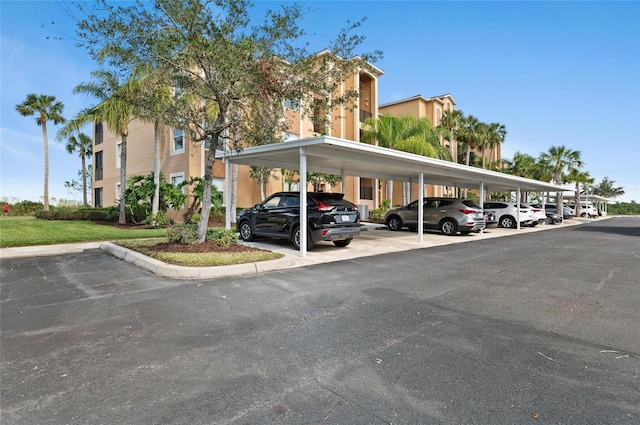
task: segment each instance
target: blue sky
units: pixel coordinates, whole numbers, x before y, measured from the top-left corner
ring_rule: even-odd
[[[640,1],[568,2],[498,2],[370,1],[341,1],[299,2],[309,9],[302,22],[311,35],[306,39],[318,50],[324,47],[347,22],[368,17],[359,32],[367,37],[361,51],[383,50],[384,58],[375,65],[385,71],[379,82],[380,103],[385,103],[421,94],[426,97],[450,93],[457,102],[457,108],[486,122],[498,122],[506,126],[507,137],[503,147],[503,158],[511,158],[516,151],[536,156],[553,146],[562,145],[581,151],[586,170],[598,181],[607,176],[627,191],[619,200],[640,202],[640,24]],[[71,118],[82,108],[95,103],[93,99],[73,95],[72,90],[78,83],[89,80],[90,72],[97,69],[84,50],[74,46],[75,22],[61,10],[67,3],[59,1],[2,1],[0,5],[1,22],[0,29],[0,197],[39,200],[43,192],[43,155],[41,130],[32,118],[21,117],[14,109],[30,93],[54,95],[65,104],[64,116]],[[63,143],[54,141],[57,129],[49,123],[50,174],[49,196],[58,199],[82,199],[80,194],[67,192],[63,182],[76,178],[81,165],[79,157],[66,153]],[[264,9],[277,7],[282,2],[257,1],[253,14],[260,17]]]

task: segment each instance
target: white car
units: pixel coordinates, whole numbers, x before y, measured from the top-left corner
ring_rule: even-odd
[[[525,203],[522,203],[521,206],[524,207],[528,207],[532,209],[533,215],[533,219],[539,224],[545,223],[547,221],[547,217],[545,211],[541,207],[537,207],[533,205]]]
[[[534,220],[532,208],[522,204],[518,209],[518,204],[514,202],[491,201],[483,203],[483,209],[485,212],[494,213],[499,227],[510,228],[516,228],[518,223],[517,218],[519,209],[519,216],[520,226],[533,226],[537,225],[538,221]]]
[[[599,216],[598,211],[591,203],[581,203],[580,208],[580,215],[581,217],[585,217],[594,218]],[[575,208],[574,211],[575,213]]]

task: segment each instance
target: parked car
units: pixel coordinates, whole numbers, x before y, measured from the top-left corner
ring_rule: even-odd
[[[588,203],[581,203],[580,206],[580,216],[583,217],[594,218],[599,216],[598,209],[594,207],[591,203],[587,202]]]
[[[252,241],[257,236],[290,240],[296,248],[300,248],[300,192],[279,192],[270,196],[263,202],[240,212],[237,221],[237,229],[243,241]],[[330,241],[339,247],[345,247],[350,244],[352,240],[360,234],[360,217],[357,207],[352,203],[344,199],[344,195],[340,193],[316,192],[308,192],[307,198],[308,230],[307,247],[309,251],[318,241]]]
[[[563,219],[564,218],[560,215],[554,212],[547,212],[549,211],[545,212],[546,216],[546,220],[547,224],[558,224],[562,223]]]
[[[423,202],[423,228],[430,229],[439,229],[443,234],[451,236],[458,233],[467,234],[480,231],[485,228],[486,224],[483,211],[474,201],[462,198],[424,197]],[[390,230],[397,231],[405,227],[416,231],[418,227],[418,200],[416,200],[405,206],[388,210],[384,216],[385,223]]]
[[[561,215],[556,213],[556,204],[545,204],[545,210],[546,220],[547,224],[557,224],[561,223],[565,217]],[[568,210],[566,215],[570,218],[572,217],[570,209],[568,207],[564,207]],[[542,208],[541,204],[533,204],[533,207]]]
[[[563,206],[562,213],[563,219],[570,219],[574,217],[574,214],[572,209],[567,206]],[[557,213],[557,205],[555,204],[545,204],[545,212],[550,212]]]
[[[497,215],[493,212],[484,211],[485,221],[486,225],[485,229],[489,229],[498,227],[498,222],[496,216]]]
[[[541,224],[546,222],[547,221],[547,217],[545,211],[539,206],[526,203],[522,203],[521,206],[526,207],[530,207],[532,210],[533,216],[533,220],[538,222],[537,223],[537,224]]]
[[[490,202],[485,202],[483,206],[484,211],[495,213],[498,224],[499,227],[510,228],[517,228],[518,204],[513,202],[496,202],[492,201]],[[520,212],[519,216],[520,218],[520,226],[532,226],[537,224],[537,220],[534,220],[532,208],[523,206],[519,208]]]

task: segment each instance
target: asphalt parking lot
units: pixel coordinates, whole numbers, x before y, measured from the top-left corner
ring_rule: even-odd
[[[589,424],[640,423],[640,217],[608,219],[500,237],[480,237],[457,243],[327,261],[318,260],[324,250],[313,251],[306,266],[233,277],[202,279],[162,278],[98,249],[64,255],[2,259],[0,270],[1,411],[2,424],[125,424],[140,423],[185,424]]]

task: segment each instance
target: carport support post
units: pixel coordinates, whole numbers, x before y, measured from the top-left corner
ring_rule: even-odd
[[[418,242],[423,243],[423,232],[424,208],[424,204],[423,200],[424,196],[424,173],[419,173],[419,181],[418,200],[419,198],[418,207],[418,224],[417,228],[419,237],[418,238]]]
[[[225,164],[225,187],[224,191],[225,203],[225,226],[227,230],[231,230],[231,219],[232,215],[231,206],[231,183],[232,165],[228,158],[224,158],[223,160]]]
[[[517,228],[519,231],[521,227],[520,224],[520,203],[521,191],[520,187],[517,188],[516,197],[516,214]]]
[[[302,146],[299,150],[299,156],[300,166],[299,171],[300,177],[300,245],[299,249],[301,258],[306,258],[308,226],[307,211],[307,167],[306,148]]]
[[[484,207],[484,185],[484,181],[481,181],[480,184],[480,194],[479,199],[480,203],[480,207],[483,211]],[[481,229],[479,233],[481,235],[483,234],[483,230],[485,229]],[[484,216],[484,211],[483,214]]]

